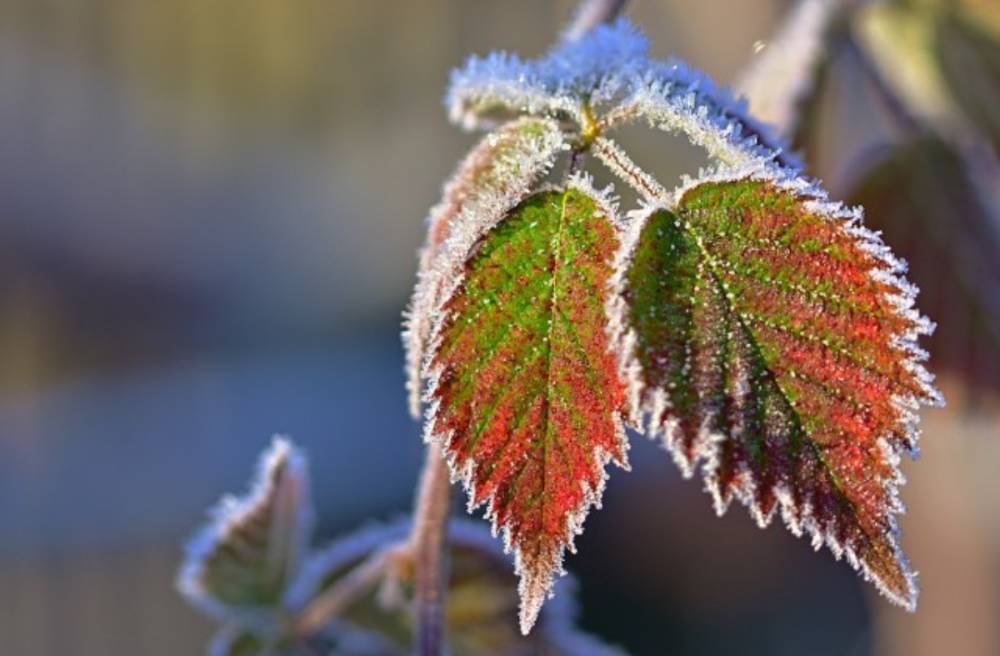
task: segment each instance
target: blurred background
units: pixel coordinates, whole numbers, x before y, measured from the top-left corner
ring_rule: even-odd
[[[419,427],[406,416],[399,328],[414,274],[425,213],[472,137],[448,125],[440,102],[449,70],[467,55],[504,47],[531,56],[545,51],[573,9],[570,0],[417,0],[393,3],[333,0],[0,0],[0,653],[19,656],[200,654],[214,626],[182,602],[172,587],[181,545],[222,492],[243,490],[256,455],[276,431],[290,434],[311,454],[323,539],[367,520],[391,518],[407,510],[421,455]],[[925,413],[921,460],[908,462],[903,544],[921,575],[921,608],[912,616],[885,603],[846,566],[775,525],[761,532],[741,507],[718,520],[698,482],[683,481],[665,452],[643,439],[633,439],[632,473],[613,472],[603,510],[592,514],[568,568],[582,579],[583,627],[638,654],[1000,655],[1000,386],[996,147],[1000,140],[1000,6],[993,0],[952,3],[910,0],[883,17],[905,73],[893,75],[918,124],[901,128],[854,57],[837,57],[823,68],[823,89],[799,142],[816,174],[842,199],[864,199],[872,222],[911,262],[914,280],[929,288],[921,305],[940,325],[932,361],[951,404]],[[651,35],[656,55],[678,54],[722,83],[731,83],[771,38],[790,4],[776,0],[636,0],[629,13]],[[667,184],[704,161],[682,141],[661,136],[630,142]],[[858,41],[881,63],[887,41],[877,25]],[[938,84],[928,92],[921,70]]]

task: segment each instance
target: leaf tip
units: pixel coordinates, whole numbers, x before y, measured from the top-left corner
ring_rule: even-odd
[[[533,562],[524,564],[523,554],[519,554],[518,559],[521,563],[519,589],[520,602],[519,613],[519,624],[522,635],[528,635],[535,624],[546,600],[550,595],[554,582],[553,572],[559,568],[548,558],[537,557]]]

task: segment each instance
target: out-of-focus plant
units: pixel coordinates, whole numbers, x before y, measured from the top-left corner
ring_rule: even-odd
[[[414,592],[415,572],[408,520],[370,526],[323,547],[313,547],[313,515],[306,457],[285,438],[277,438],[262,456],[254,483],[245,497],[225,497],[213,513],[212,521],[189,543],[187,559],[178,579],[179,590],[194,604],[223,624],[209,649],[212,656],[246,656],[262,654],[376,656],[411,653],[415,622],[410,610]],[[567,579],[560,589],[561,602],[546,609],[539,631],[522,637],[513,618],[517,603],[516,582],[504,554],[483,525],[469,521],[453,521],[444,544],[450,562],[444,618],[451,654],[460,655],[492,654],[611,655],[619,652],[574,629],[574,582]]]
[[[610,653],[607,647],[572,630],[561,561],[591,508],[599,505],[610,461],[627,468],[626,426],[661,439],[687,477],[700,471],[719,515],[737,498],[763,527],[779,514],[791,531],[845,559],[890,600],[912,611],[917,605],[917,584],[898,542],[900,458],[916,451],[918,408],[941,402],[916,341],[934,326],[913,307],[917,288],[903,278],[907,266],[862,221],[861,210],[843,207],[803,174],[801,162],[786,143],[806,140],[831,56],[855,56],[912,137],[905,145],[922,153],[886,160],[859,178],[858,188],[884,216],[941,212],[907,189],[889,195],[877,189],[919,175],[947,182],[951,208],[973,206],[983,182],[966,167],[995,155],[995,140],[969,139],[972,130],[991,134],[993,115],[978,92],[948,87],[967,118],[956,131],[911,107],[858,42],[861,23],[898,6],[950,17],[940,6],[802,0],[768,51],[749,69],[739,85],[751,108],[681,62],[650,59],[646,39],[628,22],[614,20],[624,1],[591,0],[549,54],[531,62],[503,53],[472,59],[454,73],[445,103],[455,123],[488,131],[445,185],[443,200],[433,209],[405,331],[411,412],[426,414],[427,455],[412,521],[370,530],[309,554],[310,516],[304,459],[286,442],[276,441],[248,498],[226,503],[191,548],[179,582],[191,600],[226,623],[214,647],[219,654],[292,654],[443,653]],[[714,166],[669,191],[609,137],[616,128],[633,122],[686,137],[709,154]],[[516,585],[495,545],[467,522],[449,524],[450,480],[464,483],[471,509],[481,506],[515,560]],[[596,190],[586,167],[603,165],[640,198],[639,206],[623,214],[611,189]],[[995,60],[971,37],[967,54],[988,78]],[[985,201],[961,228],[990,235]],[[514,596],[520,596],[520,633],[513,626]],[[969,286],[970,308],[982,298]]]
[[[930,341],[934,368],[951,373],[974,393],[1000,390],[1000,249],[1000,71],[1000,15],[994,2],[979,0],[885,0],[881,1],[803,0],[796,5],[785,24],[736,84],[738,91],[748,98],[752,113],[772,125],[811,161],[820,159],[821,108],[835,69],[852,71],[874,95],[892,123],[890,138],[868,144],[853,160],[843,162],[848,183],[840,191],[849,201],[865,206],[867,227],[882,233],[898,254],[913,264],[911,274],[933,316],[948,317]]]

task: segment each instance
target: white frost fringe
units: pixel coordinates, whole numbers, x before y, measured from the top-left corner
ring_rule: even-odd
[[[486,137],[459,166],[452,178],[445,184],[442,201],[431,210],[428,220],[428,231],[444,227],[447,231],[445,242],[437,245],[428,243],[421,252],[418,279],[409,308],[405,314],[403,340],[406,352],[407,387],[410,412],[416,419],[420,413],[421,387],[421,370],[435,312],[439,310],[438,301],[454,275],[461,275],[461,264],[469,248],[511,209],[531,192],[534,184],[549,170],[564,146],[563,136],[557,123],[549,119],[530,118],[515,122]],[[520,132],[528,121],[539,124],[544,133],[539,137],[527,139]],[[512,153],[496,154],[500,141],[521,139],[523,143]],[[469,177],[480,167],[489,168],[490,175],[481,174],[479,188],[469,188]],[[447,215],[451,205],[458,205],[458,215]]]
[[[491,524],[494,536],[501,532],[505,551],[514,551],[515,568],[519,577],[520,621],[522,633],[527,634],[535,622],[545,600],[551,597],[555,580],[565,574],[562,562],[565,551],[575,552],[574,538],[581,533],[584,521],[591,508],[599,508],[607,478],[606,465],[613,460],[620,467],[628,469],[626,455],[628,447],[622,417],[614,416],[618,448],[624,457],[618,459],[610,452],[601,448],[595,449],[593,454],[595,471],[600,473],[596,486],[589,486],[583,481],[583,497],[579,507],[565,518],[565,546],[541,557],[549,561],[540,576],[537,562],[531,569],[515,545],[509,527],[498,527],[494,497],[490,497],[477,504],[472,501],[476,496],[474,477],[475,462],[470,458],[458,463],[456,456],[444,448],[452,436],[436,429],[436,420],[439,403],[434,397],[442,373],[433,363],[432,354],[436,352],[449,318],[443,308],[460,287],[462,279],[461,271],[473,246],[495,222],[488,225],[474,224],[473,230],[459,233],[454,244],[448,248],[454,257],[448,261],[447,278],[450,283],[439,299],[425,365],[426,375],[429,381],[426,399],[429,403],[424,435],[426,441],[439,444],[446,455],[453,482],[461,481],[469,496],[469,511],[486,504],[485,517]],[[594,189],[590,176],[576,173],[567,180],[567,189],[574,189],[594,199],[597,212],[606,217],[619,234],[621,230],[616,201],[611,187],[601,190]]]
[[[933,377],[923,365],[928,354],[915,343],[919,336],[932,333],[934,325],[913,308],[917,289],[902,277],[906,270],[906,264],[894,257],[877,234],[863,227],[861,208],[848,208],[831,200],[818,185],[795,175],[775,164],[756,161],[742,167],[704,173],[696,179],[687,178],[667,199],[648,201],[646,206],[631,214],[632,222],[618,258],[619,289],[624,289],[623,276],[630,266],[632,254],[646,221],[658,208],[676,210],[690,191],[704,184],[756,180],[766,181],[799,199],[807,210],[834,222],[879,264],[869,271],[872,278],[892,288],[885,298],[898,314],[912,323],[912,329],[896,336],[892,344],[900,353],[906,369],[913,373],[920,387],[920,395],[897,395],[892,400],[914,456],[919,435],[915,410],[922,405],[943,406],[943,398],[933,384]],[[907,578],[910,595],[902,597],[892,594],[848,544],[841,544],[831,532],[824,531],[814,517],[811,506],[797,507],[788,488],[782,484],[775,485],[773,491],[779,504],[767,516],[754,503],[756,483],[748,470],[738,473],[734,496],[744,504],[761,527],[768,525],[777,507],[793,535],[810,535],[815,549],[826,544],[837,559],[843,557],[890,600],[910,610],[915,608],[917,593],[916,578],[899,546],[896,515],[904,511],[898,492],[905,480],[899,470],[900,452],[884,435],[877,442],[880,451],[895,475],[882,483],[886,495],[891,547]],[[710,484],[718,464],[719,444],[728,437],[702,428],[696,443],[694,457],[690,459],[677,448],[677,425],[668,421],[663,427],[664,441],[685,476],[690,477],[700,462],[716,511],[721,515],[729,506]],[[641,368],[635,353],[636,335],[629,329],[623,328],[619,330],[619,346],[627,355],[622,364],[623,375],[630,385],[630,398],[647,399],[640,409],[648,417],[657,417],[670,407],[664,390],[645,390],[640,374]],[[615,303],[616,324],[624,327],[626,307],[623,300]],[[633,423],[642,431],[642,421]]]

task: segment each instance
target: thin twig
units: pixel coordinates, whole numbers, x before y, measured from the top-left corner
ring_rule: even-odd
[[[587,159],[587,151],[584,149],[574,149],[571,153],[567,163],[565,175],[567,178],[582,171]]]
[[[736,93],[747,98],[752,115],[757,119],[771,125],[782,138],[791,139],[801,117],[800,108],[818,93],[817,73],[829,58],[830,43],[844,21],[845,4],[832,0],[800,0],[786,15],[769,43],[760,45],[764,48],[741,73],[734,86]]]
[[[613,21],[623,10],[628,0],[583,0],[569,26],[564,33],[564,40],[571,41],[578,39],[602,23]]]
[[[429,444],[426,450],[426,458],[420,480],[409,547],[413,557],[415,586],[414,601],[416,652],[420,656],[441,656],[444,643],[444,610],[446,582],[446,567],[444,548],[449,513],[450,483],[447,464],[437,444]]]
[[[648,202],[670,203],[671,199],[671,194],[651,176],[640,168],[614,141],[606,137],[598,137],[593,143],[593,151],[598,159],[606,165],[611,171],[634,189]]]
[[[293,634],[299,636],[311,636],[320,632],[334,618],[338,616],[352,603],[376,587],[396,560],[405,556],[408,546],[404,544],[394,544],[376,551],[309,604],[296,619],[293,629]]]

